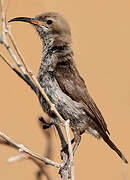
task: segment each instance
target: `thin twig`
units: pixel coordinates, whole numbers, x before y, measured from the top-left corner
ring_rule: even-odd
[[[20,144],[13,140],[9,137],[3,133],[1,131],[0,133],[0,137],[7,141],[8,143],[16,148],[21,152],[23,152],[29,155],[34,158],[39,160],[44,163],[48,165],[51,165],[55,167],[59,168],[62,166],[60,164],[53,161],[47,158],[44,158],[33,152],[22,144]]]
[[[9,67],[13,70],[13,69],[15,66],[15,65],[10,63],[3,55],[4,54],[0,53],[0,57],[4,60]]]
[[[37,94],[37,89],[35,85],[33,83],[28,76],[29,75],[24,75],[19,71],[15,68],[15,64],[11,64],[0,52],[0,56],[9,67],[22,79],[31,87],[33,91]]]
[[[55,124],[56,129],[58,133],[60,140],[62,149],[64,149],[67,145],[67,144],[65,140],[64,136],[59,125]]]
[[[67,120],[65,123],[66,134],[67,136],[68,146],[70,161],[71,175],[71,179],[74,180],[74,168],[73,155],[72,147],[71,143],[71,139],[69,131],[69,124],[70,120]]]
[[[39,168],[39,169],[36,175],[37,180],[41,180],[41,179],[43,175],[48,179],[46,180],[51,180],[50,174],[48,173],[46,168],[48,167],[46,166],[45,165],[45,164],[39,160],[27,154],[23,153],[20,154],[14,157],[10,157],[8,160],[8,162],[12,163],[12,162],[24,160],[28,159],[34,162]],[[50,143],[51,138],[49,138],[48,140],[47,138],[47,143],[49,143],[47,147],[46,154],[45,153],[46,158],[49,158],[50,160],[51,156],[51,149],[53,149],[49,146],[51,146],[51,141]],[[18,149],[17,147],[11,144],[6,140],[0,137],[0,144],[8,145],[10,147],[14,147],[12,148]],[[51,130],[47,131],[44,131],[47,137],[50,137],[51,135],[49,131]]]
[[[53,111],[61,122],[63,125],[65,122],[65,121],[59,113],[55,107],[55,106],[50,100],[46,94],[41,86],[36,78],[32,72],[28,70],[28,72],[30,76],[33,80],[33,81],[38,88],[45,99],[50,106],[52,111]]]
[[[5,28],[6,30],[5,25],[5,18],[4,9],[4,5],[3,0],[0,1],[1,9],[1,17],[2,31],[2,37],[5,38]]]

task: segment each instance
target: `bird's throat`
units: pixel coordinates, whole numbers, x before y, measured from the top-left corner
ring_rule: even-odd
[[[73,56],[73,51],[72,51],[70,43],[64,42],[66,41],[61,41],[60,39],[51,37],[45,37],[43,40],[43,45],[42,60],[40,69],[42,66],[42,72],[53,71],[55,70],[55,67],[58,62],[59,61],[63,60],[63,62],[67,55],[72,56]]]

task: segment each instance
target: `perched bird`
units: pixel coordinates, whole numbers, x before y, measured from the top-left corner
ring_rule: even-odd
[[[70,27],[66,20],[62,16],[57,13],[53,12],[49,12],[38,15],[34,18],[22,17],[16,17],[8,22],[17,21],[23,21],[32,24],[35,28],[39,35],[43,44],[42,59],[37,78],[41,86],[53,104],[54,104],[58,111],[65,120],[70,119],[70,126],[74,135],[74,139],[75,143],[74,152],[80,142],[82,133],[87,132],[99,139],[102,138],[122,159],[125,163],[129,163],[124,156],[118,148],[114,144],[110,139],[109,136],[110,135],[103,117],[101,113],[93,100],[89,94],[86,86],[84,81],[80,75],[75,64],[73,52],[71,48],[71,32]],[[56,115],[52,112],[50,107],[39,92],[39,100],[45,112],[55,119],[56,122],[58,122]]]

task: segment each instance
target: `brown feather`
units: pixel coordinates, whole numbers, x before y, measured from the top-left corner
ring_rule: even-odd
[[[104,132],[107,132],[109,135],[109,132],[107,128],[107,126],[101,113],[97,107],[95,103],[89,94],[86,86],[84,81],[80,75],[74,63],[73,58],[70,54],[64,57],[59,57],[59,62],[57,63],[55,76],[58,83],[63,92],[65,93],[74,100],[78,102],[81,102],[84,106],[84,110],[85,108],[86,112]]]

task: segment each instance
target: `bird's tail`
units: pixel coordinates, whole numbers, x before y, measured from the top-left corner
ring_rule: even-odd
[[[104,133],[103,132],[103,136],[102,137],[107,144],[108,144],[110,148],[114,150],[124,162],[124,163],[128,163],[127,159],[125,157],[121,152],[110,139],[108,135]]]

